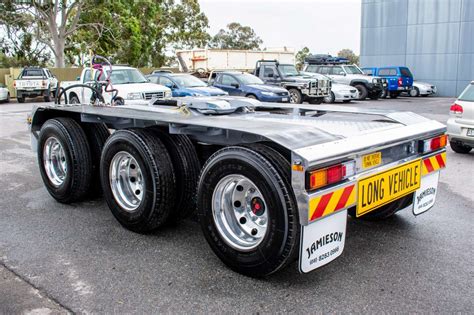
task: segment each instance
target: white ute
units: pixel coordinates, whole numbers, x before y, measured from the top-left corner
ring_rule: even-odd
[[[14,82],[14,87],[16,91],[16,95],[18,103],[24,103],[27,96],[28,97],[32,97],[43,96],[45,101],[48,102],[52,100],[52,97],[56,91],[58,85],[58,81],[54,75],[46,68],[28,67],[23,69],[18,78]]]
[[[112,66],[111,84],[118,92],[116,99],[116,104],[125,104],[130,105],[143,104],[143,102],[155,98],[162,98],[171,97],[171,90],[165,86],[149,82],[139,70],[135,68],[127,66]],[[79,86],[68,89],[66,93],[69,103],[86,104],[91,103],[92,90],[84,87]],[[91,75],[91,68],[85,68],[82,72],[80,77],[75,81],[69,81],[61,82],[61,88],[66,88],[76,84],[84,84],[88,85],[93,84],[99,75],[99,71],[93,69]],[[104,92],[102,95],[107,103],[111,103],[112,96],[112,92]],[[107,75],[107,69],[104,69],[104,73],[100,80],[104,80]]]

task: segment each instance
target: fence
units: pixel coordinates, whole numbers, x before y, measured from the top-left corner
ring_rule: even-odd
[[[21,72],[22,68],[0,68],[0,83],[6,85],[10,92],[10,97],[16,97],[16,92],[13,86],[13,81],[18,77]],[[74,81],[77,77],[81,75],[83,68],[49,68],[52,74],[56,76],[59,82],[66,81]],[[148,67],[144,68],[138,68],[142,73],[146,74],[150,73],[157,68],[151,68]],[[175,72],[179,72],[177,68],[160,68]]]

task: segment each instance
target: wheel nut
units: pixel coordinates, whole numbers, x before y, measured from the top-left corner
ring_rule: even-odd
[[[246,221],[247,221],[245,217],[241,217],[239,220],[239,221],[242,225],[246,223]]]
[[[258,229],[254,228],[251,230],[251,233],[254,237],[256,235],[258,231],[256,230]]]
[[[239,208],[241,206],[241,202],[237,200],[237,201],[234,202],[234,206],[237,208]]]
[[[243,191],[243,186],[239,185],[236,187],[237,191]]]

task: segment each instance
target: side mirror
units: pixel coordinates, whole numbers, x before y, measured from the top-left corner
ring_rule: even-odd
[[[272,78],[274,77],[273,73],[269,73],[267,77]]]
[[[165,83],[165,86],[171,89],[175,89],[177,87],[175,85],[171,83],[167,83],[166,85]]]
[[[339,75],[341,75],[345,76],[346,75],[345,72],[341,71],[340,73],[339,71]]]
[[[239,84],[237,83],[232,83],[231,86],[237,89],[239,88]]]
[[[77,76],[76,79],[76,81],[80,81],[80,76]]]

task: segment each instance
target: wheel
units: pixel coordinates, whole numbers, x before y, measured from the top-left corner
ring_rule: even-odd
[[[420,96],[424,97],[428,97],[430,95],[426,94],[424,94]]]
[[[107,140],[110,135],[109,130],[105,124],[101,123],[82,123],[81,125],[86,135],[89,145],[91,154],[91,158],[92,176],[90,183],[89,193],[88,195],[93,198],[102,195],[102,188],[100,178],[100,166],[101,154]]]
[[[411,97],[418,97],[420,94],[419,88],[415,87],[412,89],[411,89],[409,93]]]
[[[52,100],[51,96],[51,92],[48,92],[48,94],[44,96],[44,101],[47,102],[51,102],[51,98]]]
[[[387,98],[387,90],[383,89],[380,95],[380,98],[384,98],[383,99]]]
[[[308,102],[310,104],[321,104],[324,100],[324,98],[320,97],[316,98],[310,98]]]
[[[344,100],[341,102],[345,103],[349,103],[352,101],[350,100]]]
[[[297,104],[301,104],[302,102],[302,96],[301,91],[295,88],[291,88],[288,90],[290,98],[290,103]]]
[[[124,105],[125,103],[125,101],[121,98],[117,98],[115,101],[115,105],[117,106]]]
[[[472,149],[472,147],[462,144],[462,143],[450,141],[450,145],[452,150],[457,153],[464,154],[465,154],[469,153]]]
[[[57,118],[46,121],[42,127],[39,135],[37,152],[40,171],[43,181],[48,191],[54,199],[62,203],[68,203],[83,200],[87,194],[92,174],[90,150],[85,133],[78,123],[70,118]]]
[[[250,276],[259,277],[266,276],[283,268],[292,262],[298,250],[299,228],[297,206],[289,184],[289,167],[283,166],[284,162],[279,154],[275,151],[271,153],[259,153],[261,149],[252,149],[244,147],[227,147],[218,151],[206,162],[201,174],[198,191],[198,215],[202,230],[207,241],[214,252],[224,263],[237,272]],[[267,160],[266,155],[274,157]]]
[[[389,218],[393,216],[397,212],[407,207],[412,203],[413,199],[413,192],[412,194],[407,195],[379,208],[368,213],[360,217],[356,218],[356,211],[355,207],[348,209],[348,213],[354,218],[369,221],[381,221]]]
[[[396,99],[398,97],[398,93],[396,92],[390,92],[389,95],[390,93],[390,98]]]
[[[378,100],[379,98],[379,94],[377,93],[378,94],[373,94],[368,97],[372,100]]]
[[[72,93],[72,97],[71,95],[69,99],[69,104],[80,104],[80,101],[77,95],[73,94]]]
[[[101,158],[100,176],[105,199],[112,213],[122,226],[137,233],[146,233],[156,229],[166,222],[174,205],[175,199],[175,176],[172,166],[171,159],[165,147],[153,131],[140,129],[117,130],[110,136],[105,144]]]
[[[368,91],[366,87],[362,84],[356,84],[354,87],[358,90],[359,94],[359,100],[364,100],[366,99],[368,95]]]
[[[169,220],[172,222],[188,217],[195,212],[196,206],[196,194],[200,171],[200,162],[195,147],[189,138],[184,135],[172,135],[158,129],[153,129],[156,133],[157,137],[163,142],[171,158],[174,172],[176,176],[176,194],[175,207],[171,211]]]
[[[251,94],[249,94],[245,96],[248,98],[254,99],[258,99],[255,95]]]
[[[19,103],[25,103],[25,98],[23,97],[17,97],[18,104]]]
[[[7,97],[5,101],[7,103],[11,102],[10,101],[10,93],[7,93]]]
[[[332,91],[329,95],[324,98],[324,102],[327,103],[334,103],[335,101],[335,96],[333,92]]]

